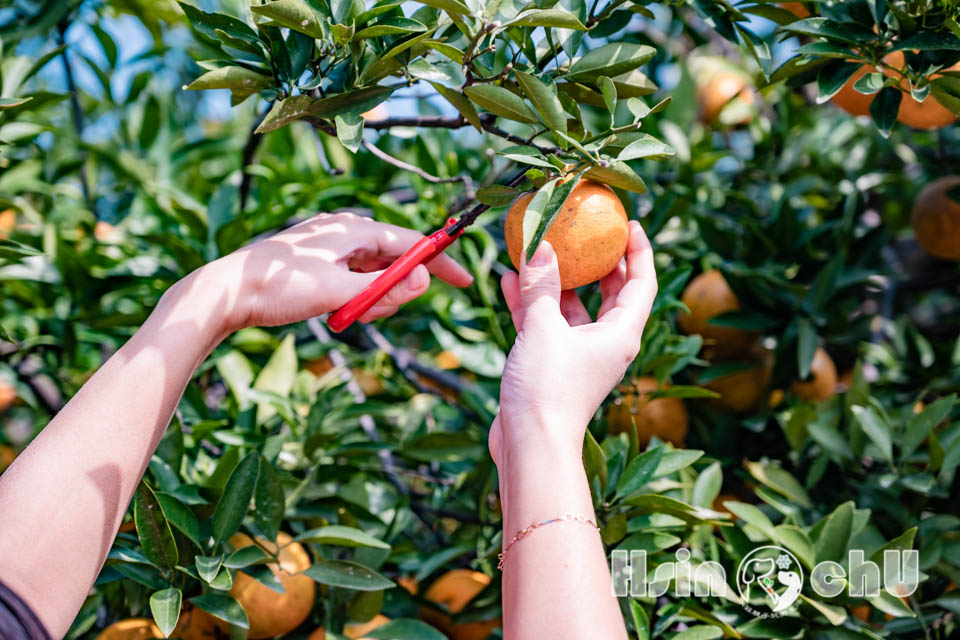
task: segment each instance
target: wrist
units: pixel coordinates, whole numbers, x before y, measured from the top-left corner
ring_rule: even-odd
[[[524,468],[553,462],[564,467],[572,467],[581,468],[583,434],[586,425],[580,425],[576,420],[547,413],[528,413],[512,416],[501,414],[503,432],[502,455],[504,465],[512,464]]]
[[[163,295],[151,316],[151,320],[162,328],[174,328],[179,326],[183,332],[196,331],[197,335],[211,350],[233,332],[242,327],[238,302],[242,297],[226,276],[229,270],[221,259],[208,264],[194,271],[170,287]]]

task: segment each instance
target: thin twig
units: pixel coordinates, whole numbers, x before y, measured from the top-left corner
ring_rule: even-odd
[[[447,183],[463,182],[470,178],[466,175],[462,175],[450,178],[443,178],[432,175],[420,168],[403,161],[389,154],[382,150],[374,144],[365,140],[362,144],[363,147],[382,160],[398,168],[415,174],[429,182],[438,184]]]
[[[63,20],[58,26],[58,43],[64,47],[61,56],[64,65],[66,81],[71,105],[73,125],[78,138],[82,142],[84,128],[83,113],[79,100],[77,88],[74,79],[71,65],[69,61],[65,36],[69,23]],[[81,143],[79,152],[80,160],[78,172],[85,203],[95,216],[97,215],[86,173],[86,155]]]
[[[242,177],[239,189],[239,210],[241,214],[245,211],[245,208],[252,182],[253,175],[246,169],[250,165],[257,150],[263,138],[262,134],[256,132],[274,103],[270,102],[260,116],[256,118],[250,129],[247,140],[242,150],[241,163],[241,167]]]

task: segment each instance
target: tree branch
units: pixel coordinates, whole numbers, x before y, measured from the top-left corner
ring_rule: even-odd
[[[81,142],[84,129],[83,112],[80,104],[77,90],[68,56],[66,46],[60,54],[64,65],[65,75],[71,105],[73,125],[78,138]],[[78,173],[85,202],[88,208],[97,216],[86,172],[86,152],[82,150],[78,152],[80,156],[80,162]],[[65,34],[70,22],[62,21],[58,24],[57,40],[61,46],[66,45]]]
[[[382,160],[398,168],[415,174],[429,182],[438,184],[445,183],[465,182],[469,177],[464,175],[448,178],[443,178],[432,175],[417,167],[392,156],[387,153],[372,143],[365,140],[362,144],[363,147]]]
[[[245,211],[245,207],[252,184],[252,174],[247,171],[247,167],[251,163],[256,152],[263,138],[262,134],[256,133],[256,130],[261,124],[273,105],[271,101],[263,112],[255,121],[251,127],[247,140],[243,148],[241,159],[241,167],[242,177],[239,189],[239,210],[241,214]]]

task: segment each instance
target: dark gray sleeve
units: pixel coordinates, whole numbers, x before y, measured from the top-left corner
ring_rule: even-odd
[[[50,640],[50,637],[33,611],[12,591],[0,581],[0,640]]]

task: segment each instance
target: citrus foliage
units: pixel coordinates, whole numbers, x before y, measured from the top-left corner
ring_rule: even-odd
[[[895,125],[898,87],[957,112],[950,66],[960,60],[955,2],[805,2],[816,15],[800,20],[770,2],[480,3],[440,0],[415,5],[278,0],[255,5],[110,2],[91,4],[22,0],[0,16],[3,49],[0,112],[0,202],[2,230],[2,439],[20,448],[144,319],[166,288],[193,269],[312,212],[348,209],[427,232],[477,200],[490,208],[450,251],[476,275],[476,285],[464,291],[438,286],[390,319],[333,337],[317,321],[275,330],[245,329],[229,339],[201,366],[153,460],[98,581],[68,637],[91,638],[118,618],[151,617],[163,633],[183,634],[189,619],[246,630],[254,625],[237,585],[282,595],[272,546],[239,545],[238,530],[271,540],[289,533],[308,555],[294,570],[316,590],[307,619],[287,636],[302,639],[321,626],[330,636],[382,613],[392,619],[368,638],[457,638],[451,624],[497,626],[500,518],[495,469],[484,447],[513,330],[495,281],[508,259],[500,223],[517,191],[549,183],[561,173],[581,174],[617,188],[630,218],[640,218],[657,251],[660,290],[641,353],[608,404],[639,408],[664,397],[683,402],[667,443],[622,425],[624,411],[603,408],[591,424],[583,455],[607,549],[645,549],[657,565],[686,545],[696,563],[720,561],[731,584],[739,561],[758,544],[778,544],[794,552],[806,569],[825,558],[845,562],[846,550],[920,549],[922,585],[912,598],[823,598],[805,589],[797,615],[777,620],[755,619],[741,608],[735,588],[717,598],[622,599],[632,634],[647,637],[951,637],[960,611],[960,522],[955,511],[960,438],[954,394],[959,384],[957,266],[931,260],[918,248],[909,225],[913,196],[960,161],[960,133],[955,125],[928,132]],[[683,334],[684,290],[696,274],[720,273],[738,306],[706,323],[746,335],[743,348],[723,354],[705,329]],[[866,73],[853,89],[876,96],[870,124],[826,104],[863,64],[878,65],[894,50],[904,50],[906,79]],[[451,570],[470,567],[494,578],[469,594],[430,594]],[[704,88],[720,69],[744,82],[706,119]],[[805,388],[823,347],[841,380],[814,397]],[[751,397],[734,402],[722,381],[746,372]],[[179,90],[229,88],[236,108],[216,110],[207,92]],[[783,65],[772,65],[782,36],[799,37]],[[123,27],[143,33],[137,50],[123,45]],[[751,14],[772,18],[779,29],[747,22]],[[582,295],[594,311],[600,294],[589,288]],[[385,102],[386,115],[361,115]]]

